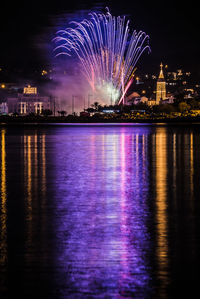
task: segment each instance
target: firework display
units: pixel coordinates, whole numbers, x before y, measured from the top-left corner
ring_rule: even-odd
[[[115,17],[107,10],[107,14],[98,14],[94,12],[90,13],[88,19],[85,19],[80,22],[74,21],[70,22],[71,27],[58,31],[55,39],[56,45],[54,50],[56,56],[63,55],[71,56],[75,54],[78,58],[81,64],[82,73],[83,73],[94,92],[100,92],[104,94],[104,97],[112,97],[113,102],[120,104],[123,100],[125,95],[133,80],[134,71],[137,61],[145,50],[151,50],[148,43],[149,37],[145,32],[141,31],[137,32],[135,29],[131,34],[129,24],[129,20],[126,21],[125,17]]]

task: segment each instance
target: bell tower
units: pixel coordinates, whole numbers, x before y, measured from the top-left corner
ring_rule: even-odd
[[[161,62],[160,67],[160,73],[157,81],[156,98],[156,104],[159,104],[161,101],[166,99],[166,84],[163,73],[163,65]]]

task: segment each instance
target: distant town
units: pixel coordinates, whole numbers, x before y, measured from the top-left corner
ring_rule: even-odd
[[[4,69],[0,68],[0,122],[41,121],[46,121],[50,122],[59,121],[67,122],[108,121],[154,121],[195,120],[200,121],[200,86],[191,72],[178,69],[174,71],[168,70],[168,66],[161,63],[156,74],[146,74],[140,75],[136,72],[133,85],[124,97],[123,105],[118,105],[110,98],[107,105],[103,105],[96,100],[93,102],[90,94],[84,100],[83,107],[77,111],[74,105],[74,100],[76,96],[72,94],[69,105],[70,111],[63,109],[59,98],[51,94],[45,86],[52,83],[52,69],[44,69],[37,73],[35,83],[27,84],[21,80],[19,84],[6,79],[6,73]]]

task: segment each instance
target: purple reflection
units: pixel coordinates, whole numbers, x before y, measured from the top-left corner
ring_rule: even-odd
[[[56,170],[56,182],[57,192],[55,196],[55,229],[57,237],[56,246],[56,261],[58,283],[62,284],[63,296],[99,296],[113,298],[140,296],[147,296],[150,279],[150,268],[147,262],[147,257],[149,253],[149,237],[147,229],[147,222],[149,215],[148,204],[149,173],[148,171],[146,138],[150,130],[146,127],[138,127],[131,130],[125,128],[119,129],[107,127],[108,128],[77,128],[63,129],[63,134],[56,137],[60,141],[55,143],[57,153],[54,163]]]
[[[141,148],[144,140],[139,131],[132,135],[128,135],[122,131],[120,140],[121,164],[121,244],[122,249],[121,260],[121,270],[120,291],[121,297],[131,298],[136,291],[140,297],[143,293],[142,288],[148,289],[149,273],[145,258],[145,253],[143,256],[143,250],[146,251],[147,237],[147,230],[145,220],[147,211],[146,202],[145,203],[146,197],[144,192],[148,190],[148,178],[144,175],[147,164],[145,160],[145,152],[141,153]],[[143,178],[140,177],[143,172]],[[142,212],[142,207],[145,210]]]

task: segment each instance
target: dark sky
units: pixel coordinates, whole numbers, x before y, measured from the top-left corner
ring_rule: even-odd
[[[74,1],[60,0],[46,2],[42,0],[28,1],[21,1],[19,0],[16,7],[10,2],[1,3],[0,20],[1,43],[0,54],[0,67],[15,67],[28,68],[32,69],[36,66],[47,63],[50,55],[41,46],[50,43],[60,16],[81,9],[92,9],[96,6],[102,6],[102,12],[107,5],[113,15],[126,15],[131,21],[132,27],[138,30],[143,30],[150,35],[150,43],[152,51],[151,55],[144,55],[141,60],[139,66],[143,72],[157,70],[158,66],[161,62],[168,64],[170,69],[182,68],[188,71],[192,71],[200,77],[200,54],[199,32],[200,24],[198,8],[194,1],[180,2],[170,0],[166,1],[162,0],[158,2],[152,1],[133,1],[123,0],[119,3],[116,1],[103,1],[100,3],[92,1],[82,1],[78,0]]]

